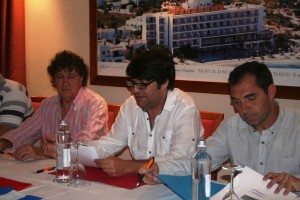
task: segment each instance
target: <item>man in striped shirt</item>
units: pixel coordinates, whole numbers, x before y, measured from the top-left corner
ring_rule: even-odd
[[[55,135],[59,128],[59,124],[62,119],[67,121],[72,137],[73,142],[80,140],[85,141],[91,141],[96,139],[105,134],[107,130],[108,110],[106,101],[98,94],[87,88],[88,69],[82,58],[74,53],[69,51],[63,51],[58,53],[51,61],[48,71],[51,81],[53,87],[57,90],[58,94],[44,100],[39,109],[18,128],[3,135],[0,140],[0,151],[9,148],[16,148],[13,155],[15,159],[20,160],[36,159],[55,158],[56,154]],[[31,144],[42,138],[42,147],[37,147]]]
[[[0,74],[0,136],[1,136],[8,131],[16,128],[20,126],[25,119],[33,114],[33,110],[31,100],[25,87],[21,84],[12,80],[7,79],[3,78],[2,74]]]

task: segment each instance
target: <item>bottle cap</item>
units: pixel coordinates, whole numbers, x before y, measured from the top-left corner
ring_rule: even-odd
[[[67,125],[67,121],[65,120],[61,120],[60,123],[61,126],[66,126]]]
[[[199,141],[198,146],[199,147],[206,147],[206,144],[204,140],[200,140],[202,141]]]

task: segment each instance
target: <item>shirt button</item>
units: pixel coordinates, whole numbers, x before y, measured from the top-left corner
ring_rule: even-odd
[[[165,139],[165,136],[161,137],[164,139]]]
[[[260,162],[260,165],[263,165],[263,162]]]
[[[149,154],[151,154],[151,151],[149,151]]]
[[[150,137],[152,137],[152,134],[150,134]]]
[[[265,144],[263,140],[261,143],[261,144]]]
[[[134,133],[131,134],[134,135]]]

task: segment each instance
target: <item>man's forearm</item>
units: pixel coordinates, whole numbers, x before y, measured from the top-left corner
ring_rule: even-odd
[[[15,129],[15,127],[6,125],[0,125],[0,136],[4,135],[5,133],[13,129]]]
[[[139,173],[139,170],[142,166],[147,164],[148,162],[148,160],[124,160],[126,168],[125,167],[126,173]]]
[[[13,146],[12,142],[9,141],[9,140],[2,138],[0,140],[0,150],[4,150],[8,148],[11,148]]]

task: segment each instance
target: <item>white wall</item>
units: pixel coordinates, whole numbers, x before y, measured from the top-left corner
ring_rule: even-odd
[[[59,51],[65,49],[71,50],[82,56],[87,62],[89,65],[89,5],[89,1],[73,0],[44,0],[40,1],[32,0],[25,0],[25,21],[26,43],[26,71],[27,85],[30,95],[50,96],[56,92],[56,91],[52,89],[47,73],[47,67],[52,57]]]
[[[73,51],[82,56],[89,65],[89,1],[85,0],[45,0],[41,1],[33,0],[25,0],[26,45],[27,87],[31,96],[49,96],[57,93],[52,88],[47,73],[47,67],[51,58],[54,56],[57,51],[64,49],[68,49]],[[225,113],[225,118],[233,114],[232,108],[229,104],[229,99],[228,95],[223,95],[196,93],[190,93],[195,100],[200,110],[216,111]],[[110,104],[120,104],[130,95],[126,88],[101,86],[88,86],[102,95]],[[285,100],[278,100],[281,104],[300,109],[300,100]]]

